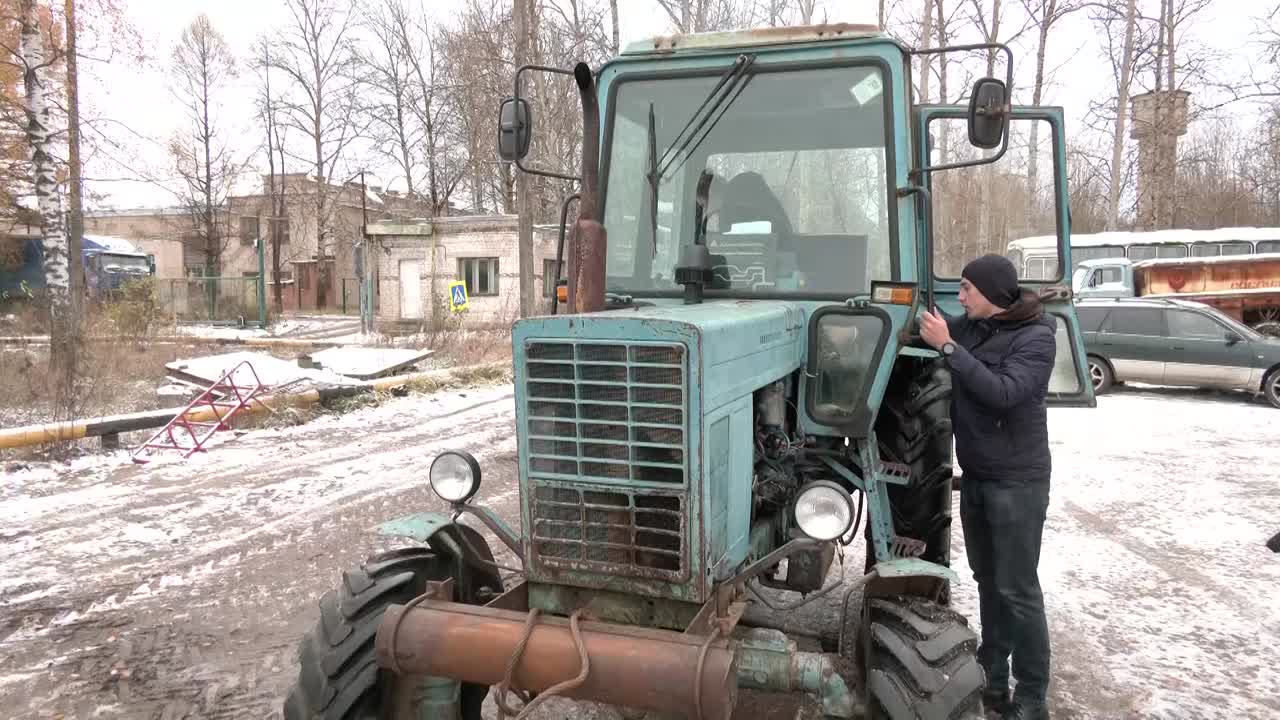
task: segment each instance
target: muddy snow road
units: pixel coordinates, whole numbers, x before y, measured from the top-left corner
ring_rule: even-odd
[[[440,450],[459,447],[477,454],[486,470],[482,499],[515,525],[518,521],[512,389],[500,387],[407,398],[287,430],[257,430],[225,440],[203,457],[133,466],[123,454],[56,467],[6,465],[0,491],[0,717],[257,718],[276,716],[295,673],[296,641],[316,620],[316,599],[336,583],[341,571],[395,542],[370,533],[372,525],[411,510],[443,508],[425,484],[426,463]],[[1150,391],[1103,397],[1098,409],[1052,412],[1055,472],[1041,568],[1054,642],[1053,704],[1056,718],[1263,718],[1280,716],[1280,677],[1274,649],[1280,642],[1280,559],[1262,544],[1280,525],[1280,413],[1244,399]],[[741,717],[811,717],[814,708],[806,703],[753,704]],[[835,612],[826,599],[786,618],[788,627],[810,632]],[[562,702],[548,705],[543,717],[613,717],[612,713]],[[976,619],[973,584],[965,572],[954,603]],[[958,568],[965,566],[959,522],[953,529]]]

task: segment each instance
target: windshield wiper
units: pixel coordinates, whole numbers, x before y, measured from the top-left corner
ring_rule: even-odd
[[[732,66],[719,80],[672,141],[671,145],[659,161],[656,151],[656,136],[653,104],[650,102],[647,133],[648,157],[647,177],[650,194],[649,212],[653,250],[655,258],[657,247],[657,221],[659,186],[664,178],[681,168],[689,156],[700,145],[740,94],[752,77],[747,72],[755,60],[755,55],[740,55]],[[696,136],[697,141],[690,146]]]

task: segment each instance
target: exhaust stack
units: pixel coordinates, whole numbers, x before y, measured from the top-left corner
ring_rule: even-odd
[[[583,143],[581,185],[578,217],[571,231],[568,276],[568,299],[570,311],[574,313],[588,313],[603,310],[605,302],[605,263],[607,251],[607,234],[601,220],[599,193],[599,112],[594,78],[588,64],[579,62],[573,70],[583,110]]]

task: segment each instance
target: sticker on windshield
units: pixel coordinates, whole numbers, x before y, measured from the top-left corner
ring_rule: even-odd
[[[880,77],[878,73],[873,73],[852,87],[850,91],[859,105],[864,105],[879,96],[883,90],[883,86]]]

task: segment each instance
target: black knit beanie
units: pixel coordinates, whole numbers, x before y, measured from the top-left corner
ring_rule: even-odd
[[[967,279],[985,298],[998,307],[1006,309],[1015,303],[1020,295],[1017,272],[1013,264],[1005,257],[994,254],[988,254],[975,259],[967,264],[962,271],[962,278]]]

